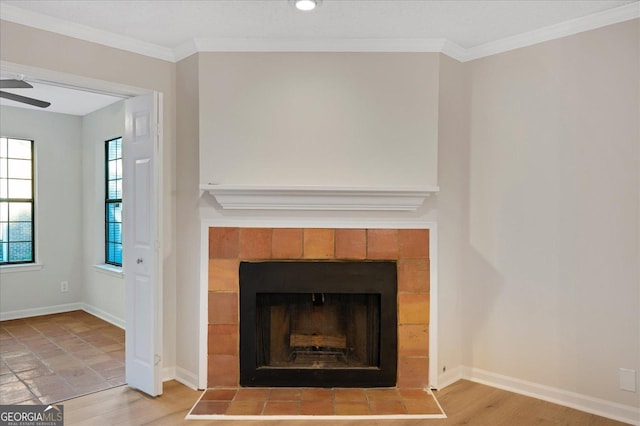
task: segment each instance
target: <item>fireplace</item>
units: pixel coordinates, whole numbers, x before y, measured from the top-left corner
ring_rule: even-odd
[[[348,262],[316,261],[312,262],[268,261],[264,262],[241,262],[239,270],[240,294],[240,385],[245,386],[365,387],[395,386],[396,382],[397,358],[397,262],[352,261]]]
[[[397,276],[397,295],[393,303],[397,306],[397,322],[384,320],[384,300],[380,298],[382,324],[396,324],[397,344],[391,346],[380,339],[381,352],[392,347],[397,353],[396,386],[411,388],[422,388],[428,385],[429,349],[429,296],[430,286],[429,229],[380,229],[292,228],[209,227],[208,232],[209,253],[208,276],[208,294],[207,385],[212,388],[236,387],[240,385],[240,357],[244,356],[245,346],[240,344],[240,265],[245,262],[253,264],[268,263],[372,263],[394,263]],[[324,293],[326,305],[330,291],[321,292],[307,289],[291,291],[291,287],[280,292],[297,295],[304,294],[302,304],[317,308]],[[377,292],[366,290],[341,290],[333,294],[366,294]],[[357,300],[353,303],[364,305],[375,317],[375,302],[365,302]],[[298,346],[296,360],[300,363],[304,358],[304,346]],[[303,330],[293,339],[309,339],[310,332]],[[302,367],[311,370],[317,359]],[[350,339],[347,332],[341,334]]]

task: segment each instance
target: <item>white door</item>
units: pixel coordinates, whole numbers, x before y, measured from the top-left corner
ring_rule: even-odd
[[[159,165],[161,160],[159,121],[160,107],[160,94],[154,93],[126,100],[126,125],[123,152],[124,171],[123,204],[124,227],[123,240],[123,267],[125,275],[126,347],[126,379],[129,386],[153,396],[162,394],[161,366],[162,280],[160,251],[161,243],[161,210]]]

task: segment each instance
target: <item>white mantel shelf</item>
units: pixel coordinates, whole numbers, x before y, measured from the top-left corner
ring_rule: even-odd
[[[407,188],[381,187],[338,187],[316,186],[267,186],[212,184],[201,184],[200,189],[205,192],[209,192],[225,210],[313,210],[336,211],[414,211],[422,205],[426,197],[439,191],[439,187]]]

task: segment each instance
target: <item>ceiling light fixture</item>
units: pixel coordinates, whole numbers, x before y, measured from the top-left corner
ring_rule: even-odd
[[[313,10],[320,5],[321,1],[322,0],[293,0],[293,4],[296,8],[297,9],[303,11],[311,11]]]

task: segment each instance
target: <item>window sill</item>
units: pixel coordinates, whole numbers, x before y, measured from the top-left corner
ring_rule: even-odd
[[[99,264],[94,266],[96,270],[97,271],[104,274],[112,276],[118,278],[124,278],[124,273],[122,269],[122,268],[111,265],[105,264]]]
[[[3,265],[0,265],[0,269],[1,273],[11,273],[20,272],[37,271],[42,269],[44,265],[39,263],[31,263],[29,264]]]

